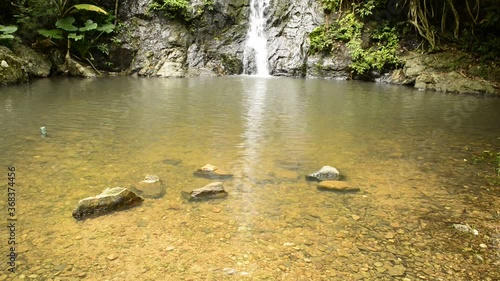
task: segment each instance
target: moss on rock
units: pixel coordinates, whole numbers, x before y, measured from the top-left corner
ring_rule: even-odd
[[[26,62],[20,58],[15,55],[9,48],[0,45],[0,86],[20,83],[27,82],[29,77],[24,67]]]

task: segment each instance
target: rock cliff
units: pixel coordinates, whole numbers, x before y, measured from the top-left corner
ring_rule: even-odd
[[[126,68],[129,73],[144,76],[179,77],[202,75],[240,74],[242,70],[242,59],[243,49],[246,33],[246,19],[248,12],[248,1],[236,0],[231,1],[225,0],[214,1],[213,6],[209,9],[204,10],[201,15],[188,24],[148,11],[153,0],[125,0],[121,6],[120,13],[125,27],[119,36],[125,44],[114,50],[126,54],[120,58],[120,65],[131,64]],[[198,1],[192,1],[193,10],[197,10],[197,6],[204,5]]]
[[[248,27],[249,0],[216,0],[210,9],[205,9],[201,16],[192,21],[189,25],[149,11],[152,0],[125,0],[121,6],[120,13],[125,27],[120,36],[125,44],[114,51],[126,52],[129,56],[123,56],[121,60],[130,61],[130,66],[126,69],[130,73],[145,76],[178,77],[202,75],[214,75],[241,74],[243,69],[243,54]],[[267,19],[266,24],[268,43],[270,74],[285,76],[306,76],[307,66],[307,55],[309,47],[309,34],[314,28],[322,23],[323,15],[317,0],[302,0],[296,1],[278,0],[272,2],[266,13]],[[193,11],[198,6],[204,4],[199,1],[191,1]]]

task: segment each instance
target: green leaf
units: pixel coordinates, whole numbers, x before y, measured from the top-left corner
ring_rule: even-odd
[[[5,39],[13,39],[14,37],[13,35],[7,34],[4,34],[0,35],[0,40]]]
[[[78,10],[92,11],[106,15],[108,14],[105,10],[97,6],[89,4],[78,4],[76,5],[75,5],[71,8],[74,8]]]
[[[87,31],[94,30],[98,27],[97,23],[95,23],[91,20],[90,19],[85,22],[85,26],[80,28],[79,27],[79,31],[83,31],[83,32]]]
[[[109,24],[105,24],[96,28],[98,29],[96,30],[101,31],[106,33],[110,33],[114,31],[115,26],[114,24],[108,23]]]
[[[62,30],[58,29],[54,29],[48,30],[44,29],[41,29],[37,30],[39,34],[40,34],[48,38],[57,39],[63,39],[62,32]]]
[[[67,17],[57,21],[55,25],[57,27],[66,31],[78,31],[78,28],[72,24],[76,21],[75,20],[73,17]]]
[[[84,35],[82,34],[70,33],[69,35],[68,33],[68,38],[71,39],[75,40],[73,41],[78,41],[83,39],[84,37]]]
[[[18,28],[17,26],[6,26],[0,25],[0,32],[4,33],[5,34],[10,34],[16,32]]]

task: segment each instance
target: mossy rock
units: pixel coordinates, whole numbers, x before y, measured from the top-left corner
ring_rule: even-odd
[[[23,60],[15,55],[9,48],[0,45],[0,86],[12,84],[24,83],[28,81],[28,75],[25,69],[26,61]]]

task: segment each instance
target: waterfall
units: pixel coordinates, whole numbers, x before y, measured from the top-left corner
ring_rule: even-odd
[[[267,40],[265,33],[266,20],[264,13],[269,4],[269,0],[251,0],[250,5],[250,17],[249,19],[250,27],[247,34],[247,38],[244,53],[244,74],[249,74],[249,66],[252,56],[256,69],[256,74],[260,76],[269,76],[268,63]]]

